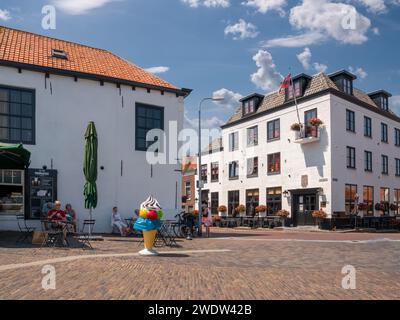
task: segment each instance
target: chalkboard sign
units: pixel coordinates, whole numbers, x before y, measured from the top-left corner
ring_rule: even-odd
[[[53,202],[57,200],[57,170],[31,169],[27,169],[25,176],[25,214],[27,219],[40,219],[42,213],[42,209],[44,205],[48,202]]]

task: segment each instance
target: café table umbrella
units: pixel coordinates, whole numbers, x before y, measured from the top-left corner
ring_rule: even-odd
[[[84,194],[85,208],[89,210],[90,220],[92,220],[92,210],[97,207],[97,188],[96,184],[97,176],[97,157],[98,141],[97,134],[94,122],[89,122],[85,135],[85,143],[84,158],[83,169],[84,175],[86,180],[84,188]],[[89,233],[91,233],[91,228],[89,228]]]

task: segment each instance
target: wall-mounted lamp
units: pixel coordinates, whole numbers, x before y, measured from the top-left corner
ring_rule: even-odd
[[[289,192],[290,191],[286,190],[283,192],[283,196],[286,198],[290,197],[289,196]]]

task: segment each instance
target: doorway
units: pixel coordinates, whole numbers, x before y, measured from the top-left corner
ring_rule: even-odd
[[[316,222],[314,218],[312,217],[312,213],[314,210],[318,210],[318,202],[317,204],[318,197],[316,193],[312,193],[308,194],[301,194],[293,195],[293,210],[294,226],[313,226]]]

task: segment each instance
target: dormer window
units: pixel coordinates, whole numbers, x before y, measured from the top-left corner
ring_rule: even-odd
[[[335,83],[339,90],[349,95],[353,95],[353,81],[358,78],[357,77],[351,73],[345,70],[344,70],[336,72],[330,75],[329,76],[334,83]]]
[[[308,83],[311,79],[311,77],[305,74],[301,74],[296,76],[295,76],[290,83],[288,87],[285,91],[286,99],[286,101],[293,100],[294,98],[294,93],[296,98],[299,98],[303,96]]]
[[[253,94],[251,95],[241,99],[240,102],[242,102],[243,116],[249,115],[255,113],[257,110],[263,98],[263,96],[258,94]]]
[[[57,58],[67,60],[68,58],[67,54],[64,50],[56,49],[53,48],[52,51],[52,56],[53,58]]]
[[[388,92],[384,90],[379,90],[368,94],[369,96],[380,109],[385,111],[389,111],[389,97],[393,96]]]

